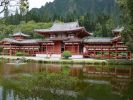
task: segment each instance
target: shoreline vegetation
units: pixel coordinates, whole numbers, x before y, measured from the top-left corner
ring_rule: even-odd
[[[91,59],[93,58],[89,59],[91,58],[87,59],[65,59],[53,58],[49,58],[35,57],[30,57],[18,56],[20,57],[16,56],[0,56],[0,61],[4,60],[2,59],[7,60],[13,60],[22,59],[26,62],[41,63],[45,63],[60,64],[87,64],[102,65],[133,65],[133,59],[130,60],[126,59]]]

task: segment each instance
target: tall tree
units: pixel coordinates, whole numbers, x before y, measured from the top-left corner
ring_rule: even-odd
[[[10,0],[0,0],[0,13],[2,13],[7,9],[10,2]]]
[[[121,9],[123,13],[122,19],[123,17],[123,22],[125,25],[124,24],[125,28],[125,32],[123,34],[123,39],[132,51],[133,53],[133,32],[132,34],[133,30],[133,0],[117,0],[119,5],[120,5]]]

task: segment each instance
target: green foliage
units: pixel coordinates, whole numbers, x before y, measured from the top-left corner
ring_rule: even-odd
[[[68,58],[72,56],[72,55],[70,51],[64,51],[62,55],[65,59],[70,59]]]
[[[89,84],[89,86],[86,86],[84,94],[83,92],[79,99],[80,100],[85,100],[84,96],[85,98],[87,96],[93,98],[95,100],[108,100],[106,99],[111,100],[121,100],[119,99],[115,99],[113,98],[113,94],[111,92],[111,88],[112,90],[111,85],[102,84],[98,85],[100,84]]]
[[[23,21],[18,25],[7,25],[0,23],[0,39],[7,38],[8,37],[15,32],[21,31],[31,36],[31,38],[43,38],[43,36],[41,36],[35,33],[34,30],[34,29],[38,29],[47,28],[51,27],[53,25],[50,23],[37,23],[33,21],[28,21],[30,22],[26,23]]]
[[[124,24],[126,30],[125,31],[122,35],[123,35],[123,39],[124,41],[132,52],[133,52],[133,42],[132,44],[133,38],[133,33],[132,35],[133,27],[133,4],[132,0],[117,0],[118,3],[120,7],[122,12],[122,16],[120,17],[122,17],[122,21]]]
[[[4,47],[0,47],[0,54],[2,52],[3,48]]]
[[[127,56],[127,53],[123,53],[125,52],[119,54],[122,56],[125,57]]]
[[[17,51],[16,56],[25,56],[25,53],[21,52],[18,52]]]
[[[20,9],[20,14],[18,13],[18,9],[16,9],[15,14],[16,15],[12,15],[0,20],[4,20],[4,23],[8,25],[18,25],[13,29],[3,33],[7,33],[7,35],[11,33],[12,33],[12,31],[16,30],[24,32],[34,37],[41,37],[35,34],[34,34],[33,30],[36,28],[49,28],[51,26],[49,22],[53,22],[57,20],[64,22],[69,22],[79,20],[80,25],[85,27],[89,32],[93,32],[95,37],[96,36],[103,37],[112,36],[111,30],[119,24],[119,10],[117,5],[115,2],[115,0],[108,0],[110,1],[104,0],[101,1],[97,0],[56,0],[53,2],[47,3],[47,4],[39,9],[35,8],[34,8],[30,11],[24,16],[22,16],[21,11],[21,6]],[[47,22],[47,25],[45,25],[42,23],[34,23],[36,22]],[[26,21],[26,23],[21,23],[22,21]],[[4,28],[4,31],[9,30],[8,29],[8,28],[5,30]],[[100,10],[98,10],[94,8],[98,8]],[[61,5],[65,5],[65,9],[64,6]],[[3,34],[2,36],[1,37],[3,38]],[[44,25],[43,27],[41,26]]]

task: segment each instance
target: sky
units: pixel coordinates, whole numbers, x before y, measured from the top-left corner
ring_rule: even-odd
[[[46,2],[51,2],[55,0],[29,0],[29,4],[30,8],[29,9],[35,8],[39,8],[44,5],[45,5]]]
[[[47,1],[48,2],[51,2],[55,0],[28,0],[29,2],[29,10],[31,10],[33,8],[40,8],[40,7],[45,5]],[[9,9],[12,11],[11,13],[13,14],[15,12],[16,8],[15,6],[15,8],[13,7]],[[3,17],[4,15],[4,13],[2,13],[1,12],[0,17]],[[0,10],[1,10],[1,9],[0,8]],[[11,9],[12,9],[13,10],[11,10]]]

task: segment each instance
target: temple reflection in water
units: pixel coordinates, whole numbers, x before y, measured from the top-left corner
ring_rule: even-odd
[[[129,85],[133,79],[132,76],[132,67],[129,66],[125,67],[118,66],[114,67],[95,65],[71,65],[51,64],[46,64],[28,63],[30,64],[26,64],[18,66],[3,64],[1,68],[0,73],[2,76],[6,77],[10,76],[10,77],[20,73],[23,74],[28,74],[38,72],[39,72],[58,73],[64,70],[67,70],[70,75],[74,77],[78,77],[82,78],[83,81],[88,83],[88,84],[92,83],[90,84],[111,84],[113,91],[118,92],[116,93],[120,93],[123,91],[127,90]],[[7,90],[6,88],[2,87],[0,89],[0,100],[2,97],[5,98],[14,97],[15,94],[14,93],[12,90]],[[13,100],[15,100],[14,99],[10,99]],[[7,99],[2,99],[5,100]]]

